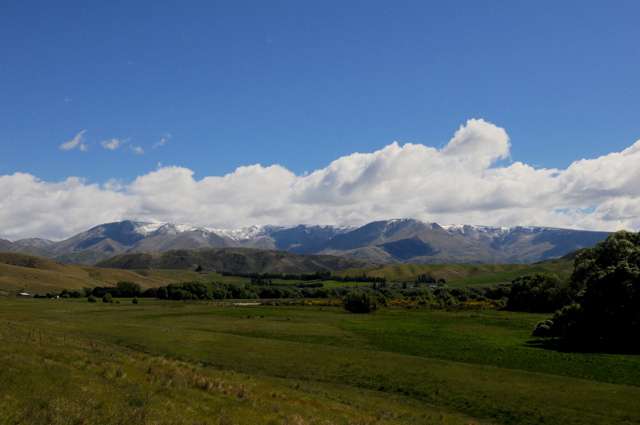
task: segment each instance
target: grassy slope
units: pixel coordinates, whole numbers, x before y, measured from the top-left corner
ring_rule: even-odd
[[[511,424],[627,424],[640,423],[640,356],[559,352],[537,348],[529,343],[531,327],[544,316],[491,311],[463,312],[382,310],[373,315],[355,316],[334,308],[217,307],[212,304],[147,301],[137,306],[92,304],[78,301],[4,300],[0,309],[0,330],[8,321],[39,330],[71,335],[81,341],[89,340],[114,351],[115,360],[105,368],[118,367],[121,358],[139,358],[142,364],[123,364],[132,380],[144,371],[148,361],[153,366],[159,355],[170,361],[182,360],[188,369],[238,385],[246,379],[263,390],[252,395],[244,410],[234,410],[235,399],[211,403],[212,409],[221,409],[234,417],[228,423],[265,423],[273,411],[303,415],[305,423],[368,423],[468,423],[485,422]],[[199,415],[203,394],[193,392],[188,386],[161,390],[142,382],[114,381],[108,377],[118,372],[102,372],[97,365],[84,366],[89,360],[77,360],[80,370],[71,370],[70,387],[87,373],[99,382],[88,387],[102,398],[110,385],[123,384],[118,393],[124,407],[139,399],[138,388],[163,411],[172,407],[178,411],[188,404],[190,414]],[[46,396],[47,383],[39,385],[41,371],[33,359],[34,369],[23,367],[24,382],[32,382],[41,390],[31,393],[27,387],[21,392],[33,411],[37,398]],[[18,368],[21,360],[5,350],[0,377]],[[286,389],[288,396],[269,401],[269,391],[279,394]],[[341,413],[332,418],[328,406],[335,406]],[[317,409],[318,421],[312,422],[313,414],[306,406]],[[262,414],[262,422],[248,416]],[[211,413],[212,423],[222,423]],[[272,423],[297,423],[283,419]],[[71,404],[72,393],[63,400]],[[172,412],[162,416],[169,422]],[[138,357],[127,355],[131,349]]]
[[[372,391],[355,389],[348,386],[287,380],[220,370],[174,359],[142,353],[119,346],[13,322],[1,322],[0,327],[0,358],[4,362],[0,372],[0,423],[23,423],[33,425],[86,424],[281,424],[302,425],[319,423],[326,424],[396,424],[431,423],[464,424],[477,423],[467,416],[404,400],[396,395],[391,397]]]
[[[539,272],[554,273],[563,278],[569,277],[573,268],[573,260],[556,260],[527,265],[521,264],[480,264],[476,265],[466,264],[442,264],[430,265],[408,264],[397,264],[365,269],[350,269],[339,273],[345,276],[352,276],[365,275],[377,277],[384,277],[391,281],[412,281],[419,275],[428,273],[437,278],[444,278],[452,286],[482,285],[509,282],[518,276]]]
[[[14,291],[25,290],[36,293],[42,293],[67,289],[78,289],[86,287],[115,285],[118,281],[131,281],[139,284],[144,288],[163,285],[170,283],[184,281],[216,281],[228,283],[247,283],[249,279],[231,276],[225,276],[215,273],[198,273],[188,270],[153,269],[129,270],[59,264],[50,260],[21,254],[7,253],[0,253],[0,291]],[[573,263],[567,259],[528,265],[463,265],[459,264],[441,265],[422,265],[406,264],[392,265],[369,269],[350,269],[339,274],[350,276],[365,275],[385,277],[391,281],[411,281],[421,274],[429,273],[439,278],[445,278],[451,286],[483,285],[507,282],[523,274],[538,272],[548,272],[555,273],[562,277],[569,277]],[[325,281],[324,285],[329,288],[338,286],[367,285],[366,283]],[[274,283],[293,285],[300,282],[275,280]]]
[[[242,248],[210,248],[194,250],[175,250],[159,253],[150,254],[136,253],[119,255],[98,263],[97,266],[127,269],[193,269],[199,266],[206,270],[226,271],[232,273],[310,273],[320,271],[326,271],[341,270],[353,267],[363,267],[367,263],[342,256],[320,255],[301,255],[283,251]]]
[[[68,265],[63,265],[46,259],[19,254],[0,253],[0,290],[16,291],[25,290],[36,293],[45,293],[49,291],[59,291],[63,289],[80,289],[84,287],[105,286],[115,285],[118,281],[128,281],[138,283],[144,288],[158,286],[177,281],[200,280],[210,280],[213,276],[206,274],[201,274],[189,271],[156,270],[140,272],[125,270]]]

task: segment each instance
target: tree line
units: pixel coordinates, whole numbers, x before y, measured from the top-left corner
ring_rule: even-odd
[[[255,273],[221,272],[220,274],[224,276],[230,276],[248,278],[256,281],[289,280],[305,281],[328,280],[342,282],[358,282],[381,283],[386,282],[386,278],[369,276],[364,274],[353,276],[345,276],[335,275],[328,271],[319,271],[321,272],[299,274],[279,273]]]

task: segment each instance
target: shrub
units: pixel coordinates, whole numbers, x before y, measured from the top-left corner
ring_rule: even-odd
[[[132,299],[132,304],[136,304],[136,306],[139,302],[137,297]]]
[[[212,299],[211,286],[200,282],[186,282],[184,283],[179,283],[171,284],[165,287],[161,287],[156,290],[155,294],[159,299],[184,300]],[[150,292],[146,291],[144,296],[148,296]]]
[[[89,295],[87,298],[88,302],[92,303],[96,303],[97,302],[97,298],[92,295]]]
[[[543,321],[538,323],[532,334],[533,336],[540,337],[547,337],[552,335],[552,330],[554,323],[552,320],[545,320]]]
[[[343,299],[343,304],[345,309],[350,312],[355,313],[369,313],[373,311],[377,308],[377,304],[375,299],[368,293],[360,290],[355,290],[348,293]]]
[[[113,303],[113,298],[111,294],[110,293],[106,293],[103,297],[102,299],[103,303]]]
[[[511,289],[508,298],[506,309],[514,311],[537,312],[552,312],[570,303],[572,299],[571,293],[568,285],[563,283],[556,275],[534,274],[536,275],[523,276],[516,279],[512,282]]]
[[[115,296],[124,297],[136,297],[142,293],[140,285],[130,282],[122,281],[117,283]]]
[[[443,308],[452,307],[458,304],[458,300],[453,297],[450,291],[447,288],[439,287],[434,289],[433,294],[435,301],[439,307]]]
[[[584,312],[580,304],[572,304],[562,308],[555,313],[551,320],[551,332],[546,336],[558,336],[572,342],[578,342],[585,339],[587,330],[585,321]]]
[[[611,235],[604,241],[598,244],[594,248],[582,250],[576,257],[571,282],[572,289],[577,292],[576,299],[578,303],[567,306],[556,312],[552,319],[551,335],[562,338],[573,345],[584,345],[601,349],[640,349],[640,342],[637,337],[640,333],[640,233],[632,233],[623,231]]]
[[[422,283],[429,284],[433,284],[437,283],[437,279],[427,272],[426,274],[422,274],[417,276],[414,283],[418,284]]]

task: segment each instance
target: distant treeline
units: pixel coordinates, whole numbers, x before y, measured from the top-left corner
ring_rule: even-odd
[[[386,278],[382,277],[376,277],[364,275],[352,276],[342,276],[334,275],[330,272],[326,271],[327,272],[320,272],[301,274],[275,273],[242,273],[220,272],[224,276],[230,276],[247,278],[258,281],[275,280],[275,279],[282,280],[314,281],[319,280],[328,280],[342,282],[357,282],[380,283],[386,282]]]
[[[272,285],[238,284],[211,282],[182,282],[140,291],[125,291],[121,289],[133,289],[126,285],[120,285],[114,288],[102,287],[93,289],[91,295],[95,297],[103,297],[107,292],[116,298],[121,296],[130,297],[153,298],[172,300],[214,300],[237,299],[316,299],[343,298],[352,292],[366,293],[380,305],[387,305],[395,302],[399,305],[431,307],[455,307],[468,301],[486,301],[503,307],[509,292],[509,285],[481,288],[449,288],[442,286],[426,286],[422,284],[393,284],[379,283],[366,286],[346,286],[326,289],[320,282],[295,285]]]
[[[140,296],[143,292],[140,285],[131,282],[121,281],[114,287],[87,287],[80,290],[73,290],[63,289],[60,293],[51,292],[44,295],[36,295],[35,298],[53,298],[57,297],[64,298],[80,298],[92,296],[94,297],[101,298],[107,294],[109,294],[113,297],[118,298],[131,298]]]
[[[432,286],[421,283],[390,283],[382,282],[364,286],[347,286],[327,288],[320,282],[304,282],[297,285],[271,285],[244,283],[194,282],[175,283],[164,286],[142,290],[139,285],[129,282],[120,282],[114,287],[104,287],[86,288],[81,291],[63,291],[59,294],[49,294],[49,296],[59,296],[65,298],[76,298],[87,297],[92,301],[102,298],[154,298],[168,300],[204,300],[261,299],[341,299],[353,292],[363,293],[370,299],[374,299],[377,305],[391,305],[442,308],[455,307],[469,301],[486,301],[498,306],[504,306],[509,292],[509,285],[502,285],[497,287],[475,288],[448,288],[444,286]]]

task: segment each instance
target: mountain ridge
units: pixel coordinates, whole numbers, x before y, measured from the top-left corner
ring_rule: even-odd
[[[66,263],[95,264],[115,256],[130,253],[160,253],[175,250],[194,250],[216,248],[247,248],[288,251],[295,254],[334,255],[351,257],[365,262],[382,264],[411,262],[424,264],[443,263],[528,263],[561,257],[575,250],[591,246],[605,238],[609,233],[592,231],[530,226],[499,227],[470,225],[443,225],[406,218],[374,221],[360,226],[305,225],[285,226],[252,226],[236,229],[221,229],[181,224],[125,220],[96,226],[62,241],[55,242],[36,238],[24,239],[13,242],[0,239],[0,250],[44,256]]]

